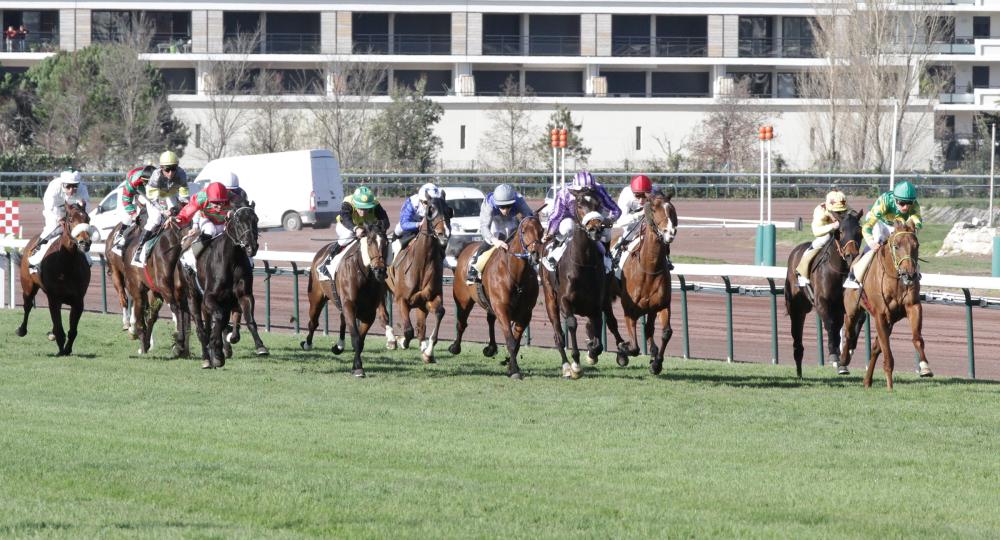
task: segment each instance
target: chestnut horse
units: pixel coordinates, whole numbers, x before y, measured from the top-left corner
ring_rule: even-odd
[[[671,201],[672,196],[656,192],[650,196],[644,208],[639,234],[639,244],[624,262],[620,279],[614,284],[613,291],[620,299],[630,340],[619,346],[617,361],[623,367],[628,364],[628,357],[638,355],[639,351],[636,324],[640,317],[645,316],[644,332],[650,357],[650,371],[655,375],[661,373],[664,352],[673,332],[670,322],[671,290],[671,277],[668,262],[670,243],[675,239],[678,220],[676,211]],[[656,318],[660,319],[661,333],[660,347],[655,344],[654,334]]]
[[[919,245],[914,227],[907,225],[897,224],[885,244],[878,247],[860,284],[861,289],[847,289],[844,299],[846,312],[844,326],[846,330],[847,344],[841,351],[839,364],[846,367],[849,363],[864,319],[861,315],[861,303],[871,317],[877,330],[877,338],[872,347],[872,357],[867,367],[864,382],[866,389],[871,386],[875,363],[880,353],[884,354],[883,365],[888,390],[893,390],[894,357],[890,348],[890,337],[893,325],[904,317],[909,319],[912,335],[912,342],[919,356],[919,373],[921,377],[933,377],[925,352],[922,334],[922,306],[920,302],[920,276],[918,262]]]
[[[795,269],[810,243],[803,243],[795,247],[789,255],[784,290],[786,311],[791,319],[791,331],[793,339],[793,350],[797,376],[802,378],[803,332],[806,315],[812,310],[814,304],[826,330],[829,362],[838,363],[841,347],[841,331],[844,325],[844,293],[843,282],[850,266],[858,256],[861,239],[860,212],[847,212],[838,213],[839,227],[832,232],[832,237],[815,256],[809,272],[809,276],[813,298],[807,295],[807,291],[799,287]],[[848,374],[847,366],[838,366],[838,372],[843,375]]]
[[[20,276],[24,314],[22,323],[16,330],[16,336],[23,337],[27,334],[28,318],[33,306],[35,297],[40,288],[46,293],[52,325],[52,333],[58,347],[58,356],[70,355],[77,335],[78,323],[84,308],[84,300],[91,278],[90,264],[87,259],[91,243],[92,228],[89,224],[89,217],[82,204],[65,204],[65,217],[61,220],[62,234],[45,248],[47,252],[39,265],[39,273],[30,274],[28,257],[23,255],[20,264]],[[68,334],[64,331],[61,316],[62,304],[70,306]],[[29,253],[39,241],[39,237],[34,237],[24,249],[23,254]]]
[[[388,271],[387,285],[393,296],[397,312],[403,322],[402,338],[399,343],[405,350],[415,335],[410,316],[410,311],[416,309],[416,335],[420,341],[421,356],[425,363],[434,363],[434,347],[437,342],[440,325],[445,313],[443,302],[443,274],[445,249],[450,237],[450,225],[447,206],[443,198],[430,198],[426,215],[421,222],[416,236],[404,250],[393,262]],[[431,312],[435,316],[430,336],[426,338],[427,318]]]
[[[333,354],[340,354],[344,349],[345,328],[349,327],[354,355],[352,373],[357,378],[366,377],[361,360],[366,335],[375,319],[379,306],[384,302],[387,272],[385,257],[387,243],[385,231],[376,223],[365,226],[365,235],[343,247],[345,251],[333,280],[319,281],[319,265],[326,261],[336,242],[328,244],[319,250],[314,257],[310,270],[307,290],[310,304],[307,339],[299,344],[303,350],[311,350],[313,336],[324,307],[328,301],[332,300],[340,312],[339,340],[332,348]]]
[[[521,218],[516,229],[507,242],[509,250],[497,248],[485,265],[482,274],[483,298],[478,294],[478,284],[469,285],[465,282],[469,261],[479,246],[478,242],[469,244],[460,252],[454,275],[453,294],[457,309],[457,337],[448,350],[453,354],[461,353],[461,339],[468,325],[468,318],[473,308],[477,303],[486,311],[490,342],[483,350],[484,356],[493,357],[497,351],[494,324],[499,320],[509,356],[507,364],[509,377],[516,380],[523,379],[517,360],[521,337],[530,322],[538,294],[538,275],[535,269],[540,259],[542,227],[536,215]]]

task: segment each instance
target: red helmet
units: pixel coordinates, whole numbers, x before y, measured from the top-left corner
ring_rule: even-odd
[[[653,188],[651,180],[646,175],[637,175],[631,179],[630,187],[633,193],[650,193]]]
[[[222,204],[228,201],[228,190],[222,183],[216,182],[212,182],[206,187],[205,191],[209,202],[218,204]]]

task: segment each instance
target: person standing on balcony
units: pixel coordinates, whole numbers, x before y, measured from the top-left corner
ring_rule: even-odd
[[[5,48],[6,52],[13,52],[14,48],[14,43],[17,37],[17,31],[12,24],[4,33],[5,43]]]
[[[28,50],[27,45],[27,39],[29,32],[27,28],[24,24],[21,24],[17,32],[18,48],[19,52],[25,52]]]

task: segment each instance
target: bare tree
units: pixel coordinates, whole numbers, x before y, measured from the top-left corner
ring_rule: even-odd
[[[235,37],[227,40],[225,46],[227,55],[225,59],[211,59],[204,64],[202,70],[206,77],[204,91],[208,104],[206,124],[202,131],[200,149],[208,160],[223,157],[233,150],[233,144],[237,136],[246,124],[250,109],[238,99],[240,95],[253,89],[257,72],[252,66],[251,54],[260,48],[261,34],[258,29],[252,32],[238,32]]]
[[[326,71],[331,76],[331,83],[324,94],[311,103],[309,110],[314,118],[314,135],[319,145],[330,149],[337,158],[342,168],[350,170],[364,168],[370,163],[372,150],[369,126],[377,113],[372,98],[386,88],[387,70],[382,64],[363,62],[349,62],[334,58],[328,62]]]
[[[893,141],[889,141],[894,125],[898,132],[897,161],[902,162],[916,147],[919,139],[933,121],[932,100],[920,100],[918,93],[936,94],[947,81],[947,74],[929,69],[934,46],[947,36],[950,23],[932,2],[901,6],[894,0],[871,0],[861,3],[838,0],[817,0],[817,16],[812,25],[817,55],[828,60],[824,67],[810,71],[803,79],[803,96],[822,100],[823,106],[812,111],[810,120],[814,150],[831,167],[884,170],[887,166]],[[898,114],[891,114],[893,103],[898,104]]]
[[[752,106],[749,81],[745,80],[735,83],[732,91],[719,97],[715,106],[704,118],[687,143],[688,159],[696,170],[719,170],[732,171],[751,170],[758,161],[757,136],[759,127],[771,119],[768,114]]]
[[[480,158],[487,166],[509,172],[522,171],[530,168],[534,157],[534,129],[530,114],[531,103],[533,99],[530,89],[522,94],[518,82],[512,77],[508,77],[504,84],[497,104],[487,112],[487,117],[490,121],[490,126],[483,135],[480,145]]]
[[[257,79],[254,92],[260,96],[257,106],[247,130],[247,149],[252,153],[269,153],[287,151],[297,149],[301,142],[303,119],[302,114],[297,111],[287,109],[282,98],[288,84],[282,82],[282,75],[273,71],[264,71]],[[298,93],[304,89],[291,82],[291,93]]]

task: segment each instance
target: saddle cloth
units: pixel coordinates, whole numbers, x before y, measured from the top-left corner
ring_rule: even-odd
[[[336,278],[336,272],[345,256],[348,252],[350,248],[356,244],[360,244],[359,249],[361,250],[362,260],[365,266],[369,266],[371,261],[368,255],[367,238],[361,238],[360,241],[356,238],[341,248],[337,254],[327,266],[330,276],[334,281]],[[323,278],[321,281],[325,281]]]
[[[620,279],[625,263],[630,255],[636,250],[637,250],[642,238],[641,235],[637,235],[627,246],[619,258],[618,263],[614,268],[615,276]],[[611,249],[612,253],[614,252],[621,240],[620,238]]]
[[[564,241],[556,243],[548,252],[547,256],[543,258],[542,263],[549,271],[555,271],[556,267],[567,249],[570,242],[573,238],[569,238]]]

